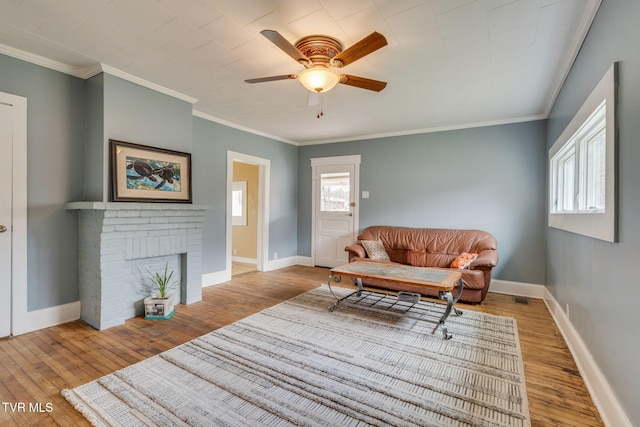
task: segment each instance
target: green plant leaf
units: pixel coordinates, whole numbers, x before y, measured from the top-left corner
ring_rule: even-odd
[[[161,298],[166,298],[169,291],[173,289],[178,282],[174,280],[172,283],[174,272],[173,270],[168,271],[168,263],[167,261],[163,272],[152,272],[147,269],[148,277],[152,284],[152,290],[157,291],[157,292]]]

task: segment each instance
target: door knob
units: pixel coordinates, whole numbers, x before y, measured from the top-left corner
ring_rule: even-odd
[[[5,233],[7,231],[7,227],[3,225],[0,225],[0,233]]]

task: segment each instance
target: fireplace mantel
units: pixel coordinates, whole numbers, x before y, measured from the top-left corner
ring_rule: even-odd
[[[210,208],[210,206],[178,203],[160,203],[138,202],[110,202],[88,201],[67,202],[66,207],[67,210],[114,210],[112,211],[125,210],[131,211],[140,210],[172,210],[195,211],[205,211]]]
[[[202,300],[202,231],[205,212],[209,207],[200,205],[173,203],[109,202],[78,201],[66,204],[67,210],[79,211],[79,278],[81,310],[81,318],[95,328],[100,330],[121,324],[126,320],[142,313],[140,289],[134,289],[140,282],[140,271],[149,271],[149,265],[168,262],[178,270],[180,283],[179,299],[182,304],[189,304]]]

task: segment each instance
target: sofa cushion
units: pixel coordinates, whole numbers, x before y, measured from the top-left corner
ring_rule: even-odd
[[[452,261],[450,268],[457,269],[463,269],[468,268],[472,261],[478,257],[478,253],[473,253],[463,252]]]
[[[362,240],[360,242],[365,249],[367,255],[371,260],[382,261],[390,261],[389,255],[387,253],[384,247],[382,242],[379,240]]]

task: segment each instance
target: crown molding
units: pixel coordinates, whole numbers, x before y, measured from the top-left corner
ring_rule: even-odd
[[[173,90],[162,86],[137,77],[105,64],[99,63],[92,64],[85,67],[79,67],[73,66],[56,61],[9,46],[0,44],[0,53],[21,60],[85,80],[103,72],[164,94],[184,101],[193,104],[198,103],[197,99]]]
[[[306,141],[298,143],[299,146],[303,146],[325,144],[346,142],[353,141],[360,141],[411,135],[420,134],[459,130],[474,128],[494,126],[512,124],[540,120],[544,120],[549,117],[543,113],[539,115],[535,115],[502,120],[470,123],[455,125],[430,128],[425,128],[394,132],[362,135],[344,138]]]
[[[563,84],[568,74],[602,0],[590,0],[590,6],[583,16],[576,38],[574,53],[572,58],[565,67],[565,71],[555,84],[554,94],[550,100],[545,113],[539,115],[488,122],[460,124],[460,125],[418,129],[396,132],[362,135],[343,138],[305,141],[297,141],[271,134],[241,125],[194,109],[193,114],[194,116],[239,130],[296,146],[302,146],[335,143],[420,134],[490,126],[547,119]],[[104,72],[158,92],[168,95],[195,105],[199,100],[186,95],[132,75],[105,64],[97,63],[84,67],[75,67],[15,48],[0,44],[0,53],[76,77],[83,79],[87,79]]]
[[[219,118],[197,110],[193,110],[193,115],[197,117],[239,130],[249,133],[261,136],[296,146],[302,145],[299,142],[264,132],[253,129],[242,125]]]
[[[82,68],[76,67],[46,58],[42,56],[31,53],[6,45],[0,44],[0,53],[18,59],[53,70],[77,77],[82,78]]]
[[[193,104],[197,103],[198,99],[194,98],[173,90],[137,77],[105,64],[99,64],[102,71],[109,74],[139,85],[184,101]]]
[[[81,68],[79,68],[76,76],[86,80],[90,78],[103,72],[103,64],[99,63],[97,63]]]
[[[544,115],[548,117],[570,72],[587,35],[593,21],[601,4],[602,0],[588,0],[588,3],[574,34],[574,38],[571,44],[572,48],[568,52],[566,56],[567,60],[556,77],[552,85],[551,95],[545,109]]]
[[[360,135],[351,137],[319,140],[311,140],[302,142],[289,139],[260,131],[219,118],[194,109],[193,115],[200,118],[217,123],[246,132],[276,140],[296,146],[306,146],[356,141],[364,141],[382,138],[388,138],[402,136],[440,132],[494,126],[513,124],[547,119],[548,115],[542,114],[501,120],[460,124],[460,125],[445,126],[439,127],[414,129],[403,131],[384,133]]]

